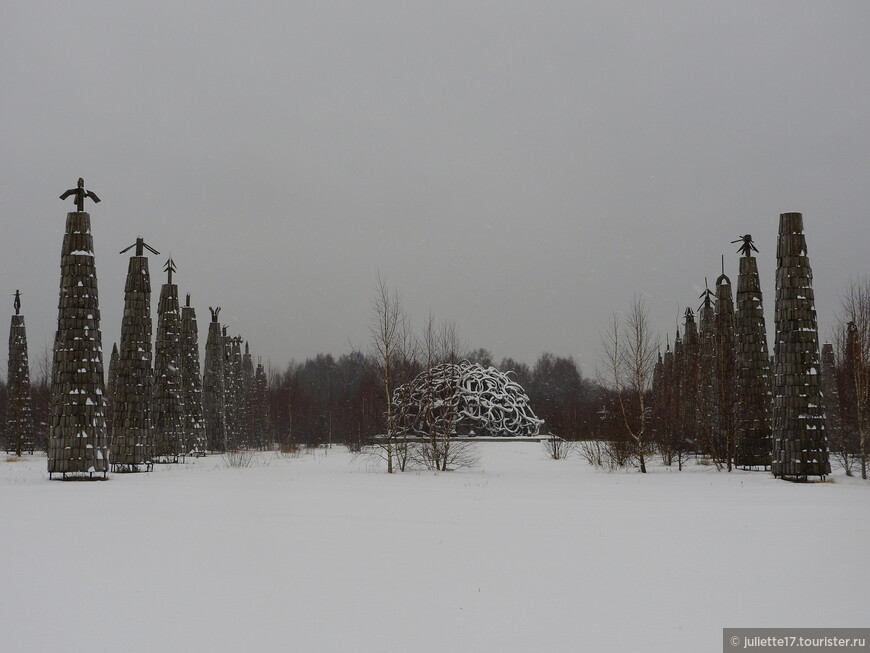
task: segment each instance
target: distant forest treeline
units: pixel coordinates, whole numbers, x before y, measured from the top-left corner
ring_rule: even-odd
[[[382,383],[370,357],[360,352],[353,352],[336,357],[330,354],[320,354],[303,362],[290,362],[283,371],[268,365],[268,437],[263,440],[280,444],[315,445],[330,443],[358,447],[374,434],[383,433],[385,429],[385,402]],[[489,351],[477,348],[465,356],[469,361],[511,372],[529,395],[531,408],[545,423],[541,430],[572,440],[588,437],[597,431],[603,395],[597,383],[583,376],[574,359],[543,353],[532,367],[509,358],[495,364]],[[39,448],[44,450],[47,439],[50,391],[45,364],[37,364],[32,373],[33,408]],[[6,384],[0,382],[0,439],[5,440]],[[418,372],[418,364],[409,361],[406,369],[411,374]]]
[[[338,442],[358,447],[372,435],[385,432],[385,402],[382,383],[371,360],[361,353],[355,352],[335,358],[328,354],[322,354],[301,363],[291,362],[284,371],[271,370],[269,376],[269,394],[270,418],[276,441],[312,445]],[[514,377],[524,388],[529,396],[532,409],[545,423],[543,431],[557,434],[567,439],[578,439],[587,435],[596,423],[601,401],[598,385],[582,375],[573,358],[563,358],[545,352],[532,367],[508,358],[493,366],[502,371],[512,371]],[[465,359],[486,366],[494,364],[490,353],[483,348],[466,354]],[[411,375],[415,372],[413,363],[409,363]]]

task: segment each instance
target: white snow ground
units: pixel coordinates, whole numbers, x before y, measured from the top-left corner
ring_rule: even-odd
[[[110,476],[109,482],[48,482],[44,456],[0,463],[0,650],[8,652],[431,651],[721,651],[722,627],[870,627],[869,484],[835,475],[833,483],[800,485],[775,480],[765,473],[724,473],[694,465],[681,474],[657,466],[651,474],[597,472],[577,458],[549,461],[539,443],[480,443],[481,466],[472,472],[388,474],[338,448],[289,459],[263,453],[254,467],[230,470],[219,455],[145,474]]]

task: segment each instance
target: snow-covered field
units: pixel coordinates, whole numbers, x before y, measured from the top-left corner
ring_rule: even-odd
[[[721,651],[722,627],[870,626],[870,485],[838,475],[826,484],[790,484],[761,473],[722,473],[696,465],[681,473],[657,467],[652,474],[596,472],[577,457],[550,461],[539,443],[479,443],[480,468],[450,473],[415,472],[387,475],[377,466],[335,447],[290,459],[262,453],[249,469],[228,468],[218,455],[140,475],[111,475],[109,482],[48,482],[44,456],[0,463],[0,650],[7,652],[429,651]]]

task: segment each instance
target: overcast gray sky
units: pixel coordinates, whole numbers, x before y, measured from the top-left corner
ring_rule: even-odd
[[[584,374],[593,375],[602,331],[613,311],[624,309],[635,292],[645,297],[657,327],[673,332],[677,317],[719,273],[721,253],[731,276],[736,277],[736,237],[748,232],[757,240],[768,322],[772,322],[776,231],[780,212],[803,211],[823,335],[850,277],[867,273],[870,226],[866,216],[870,171],[870,2],[512,2],[500,1],[126,2],[6,2],[0,15],[0,131],[2,135],[0,288],[12,313],[12,292],[21,288],[32,356],[53,338],[57,313],[59,255],[66,212],[74,206],[57,198],[81,176],[104,201],[91,208],[106,352],[119,337],[126,257],[117,253],[141,235],[163,255],[151,259],[155,309],[164,258],[174,256],[180,292],[191,291],[204,338],[209,305],[222,305],[221,319],[275,365],[365,344],[378,270],[402,293],[410,316],[420,325],[428,314],[455,320],[466,343],[532,363],[543,350],[576,357]]]

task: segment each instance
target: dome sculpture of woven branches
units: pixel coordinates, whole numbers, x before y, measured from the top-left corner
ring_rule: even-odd
[[[501,436],[536,436],[544,420],[537,418],[529,405],[529,399],[523,388],[506,374],[492,367],[485,368],[479,364],[463,361],[457,364],[444,363],[421,373],[410,382],[397,388],[393,395],[392,407],[396,426],[400,432],[412,435],[427,435],[433,433],[454,435]]]

